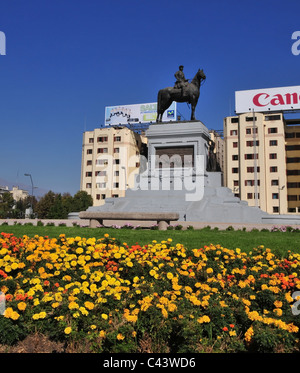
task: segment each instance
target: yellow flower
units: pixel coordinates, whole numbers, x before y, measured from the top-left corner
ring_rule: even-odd
[[[167,273],[167,278],[171,280],[173,278],[173,274],[170,272]]]
[[[274,302],[275,307],[277,308],[281,308],[282,306],[282,302],[277,300]]]
[[[204,323],[209,323],[211,321],[209,317],[210,316],[205,315],[197,319],[197,322],[201,323],[199,324]]]
[[[101,316],[104,320],[107,320],[108,319],[108,315],[103,313]]]
[[[125,339],[125,335],[124,337],[120,332],[117,336],[117,340],[124,340]]]
[[[75,301],[71,301],[69,304],[68,308],[71,309],[78,309],[79,307],[79,306]]]
[[[245,338],[246,342],[250,342],[253,335],[254,335],[254,331],[252,327],[248,328],[248,329],[245,334]]]
[[[206,271],[208,275],[209,274],[213,273],[213,269],[212,268],[208,268]]]
[[[105,338],[106,333],[104,332],[106,331],[102,330],[99,332],[99,337],[101,338]]]
[[[19,303],[18,304],[18,308],[20,311],[24,311],[25,310],[27,305],[26,304],[25,302],[21,302]]]
[[[84,303],[85,307],[89,310],[92,310],[94,308],[94,304],[92,302],[88,302],[88,301]]]
[[[68,334],[67,335],[71,333],[72,329],[71,327],[66,327],[64,331],[66,333],[64,334]]]

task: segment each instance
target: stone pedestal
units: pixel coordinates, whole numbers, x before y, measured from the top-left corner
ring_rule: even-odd
[[[108,198],[103,206],[91,207],[87,211],[144,212],[162,212],[166,211],[179,213],[180,221],[226,223],[261,222],[263,217],[269,216],[258,208],[249,207],[247,203],[234,196],[231,190],[222,186],[222,172],[206,172],[208,148],[208,142],[210,138],[209,131],[201,121],[191,121],[189,122],[177,122],[165,124],[154,124],[150,126],[146,133],[148,140],[148,161],[141,165],[141,172],[136,178],[135,188],[126,190],[125,198]]]

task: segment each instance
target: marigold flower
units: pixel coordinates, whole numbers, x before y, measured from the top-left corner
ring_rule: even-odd
[[[124,337],[120,332],[117,336],[117,340],[120,340],[118,341],[123,340],[125,339],[125,335]]]
[[[21,302],[19,303],[18,304],[18,308],[20,311],[24,311],[25,310],[27,305],[26,304],[25,302]]]
[[[64,331],[64,333],[68,335],[72,332],[72,328],[70,327],[66,327]]]

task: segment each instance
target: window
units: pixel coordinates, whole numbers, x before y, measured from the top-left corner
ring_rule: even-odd
[[[117,194],[112,194],[112,198],[118,198],[120,196]]]
[[[270,140],[269,145],[272,146],[277,146],[277,140]]]
[[[232,155],[232,159],[233,161],[237,161],[238,159],[238,155]]]
[[[120,152],[120,148],[114,148],[114,153],[119,153]]]
[[[239,118],[237,117],[233,118],[231,118],[231,123],[238,123],[239,122]]]
[[[115,136],[114,139],[115,142],[120,142],[121,140],[121,136]]]
[[[96,161],[96,165],[108,165],[108,159],[97,159]]]
[[[98,155],[100,152],[101,154],[104,153],[108,153],[108,148],[98,148],[97,151]]]
[[[279,207],[277,206],[273,206],[273,213],[278,213],[279,211]]]
[[[239,181],[238,180],[234,180],[233,183],[234,186],[239,186]]]
[[[279,183],[278,179],[274,179],[272,180],[271,181],[271,186],[278,186],[279,184]]]
[[[113,183],[113,188],[119,188],[119,184],[120,183],[117,182]]]
[[[278,128],[274,127],[275,128],[269,128],[268,131],[269,134],[274,133],[278,133]]]
[[[288,195],[287,198],[288,201],[297,201],[297,195]]]
[[[271,166],[270,168],[270,172],[274,172],[273,173],[278,171],[277,166]]]
[[[238,131],[236,130],[231,130],[230,133],[231,136],[237,136],[238,135]]]
[[[94,143],[94,138],[89,138],[89,143],[91,143],[89,144]]]
[[[288,157],[286,160],[287,163],[300,163],[300,157],[292,157],[294,158]]]
[[[237,148],[238,146],[238,142],[233,142],[233,148]]]
[[[238,168],[232,168],[232,173],[238,173]]]
[[[117,165],[121,164],[120,163],[120,159],[114,159],[113,163]]]
[[[250,117],[246,117],[245,120],[249,122],[249,121],[253,121],[253,117],[252,116]],[[254,117],[254,121],[258,120],[257,119],[257,117]]]
[[[100,183],[96,183],[96,188],[103,189],[107,188],[106,187],[106,182],[102,182]]]
[[[255,146],[259,146],[259,140],[254,141],[256,142],[252,141],[247,141],[246,144],[247,147],[253,147],[255,144]]]
[[[285,147],[287,151],[300,150],[300,145],[286,145],[286,147]]]
[[[285,137],[288,138],[294,138],[295,137],[295,133],[285,133]]]
[[[279,194],[277,193],[272,193],[272,199],[278,199],[279,198]]]
[[[246,128],[246,134],[251,134],[251,128]]]
[[[247,193],[247,199],[253,199],[253,193]]]
[[[257,153],[255,154],[245,154],[245,160],[258,159],[258,154]]]
[[[107,142],[108,141],[108,137],[106,136],[101,136],[103,137],[98,137],[97,140],[97,142]]]
[[[288,182],[287,184],[287,188],[300,188],[300,182]]]
[[[96,171],[95,174],[95,176],[106,176],[107,172],[106,174],[106,171]]]
[[[104,200],[106,199],[106,194],[101,194],[101,199]]]
[[[254,167],[247,167],[247,172],[250,173],[254,173]],[[260,167],[255,167],[257,168],[257,172],[260,172]]]
[[[269,155],[269,159],[277,159],[277,153],[270,153]]]
[[[86,188],[88,189],[92,187],[92,184],[90,183],[86,183]]]
[[[100,200],[100,194],[96,194],[96,199],[99,200]]]
[[[87,149],[87,154],[92,154],[93,152],[93,150],[91,149]]]
[[[287,175],[300,175],[300,170],[287,170]]]
[[[86,177],[91,177],[92,176],[92,172],[86,172],[86,176],[85,174]]]
[[[279,115],[266,115],[265,117],[265,121],[281,120],[281,116]]]
[[[245,186],[254,186],[255,184],[255,180],[245,180]],[[257,180],[257,186],[260,186],[260,180]]]
[[[86,164],[87,166],[92,165],[92,160],[87,160]]]

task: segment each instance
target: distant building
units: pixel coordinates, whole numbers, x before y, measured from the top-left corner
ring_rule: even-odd
[[[286,120],[281,112],[274,113],[248,112],[235,116],[225,117],[224,124],[225,158],[224,177],[225,185],[231,189],[235,195],[244,200],[251,206],[257,206],[268,213],[273,214],[300,213],[300,120]]]
[[[14,200],[17,201],[22,200],[28,197],[29,196],[29,192],[25,190],[19,189],[19,187],[18,186],[14,186],[10,192],[12,195]]]
[[[9,191],[9,190],[8,186],[0,186],[0,195],[5,194],[3,193],[8,193]]]
[[[85,191],[92,196],[94,206],[103,205],[106,198],[112,197],[116,198],[125,196],[126,189],[134,187],[135,175],[138,174],[140,166],[140,157],[146,144],[146,140],[145,136],[139,134],[124,126],[114,126],[110,127],[97,128],[92,131],[86,131],[83,135],[82,154],[81,177],[81,185],[80,189]]]
[[[222,131],[211,130],[209,131],[211,139],[215,144],[214,153],[215,151],[217,161],[221,169],[221,171],[224,171],[224,154],[225,156],[224,149],[224,140],[222,136]]]

